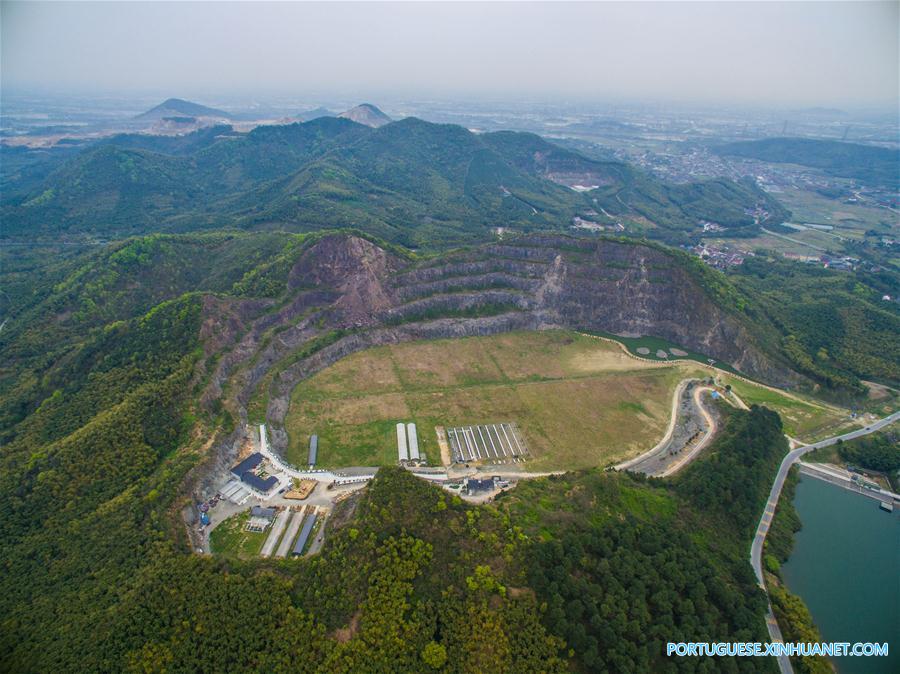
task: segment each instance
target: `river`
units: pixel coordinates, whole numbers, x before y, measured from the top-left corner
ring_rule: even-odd
[[[789,589],[804,600],[826,642],[889,642],[890,657],[844,657],[833,660],[839,674],[895,674],[900,671],[900,510],[890,514],[880,510],[876,501],[814,478],[801,475],[794,502],[803,527],[796,535],[794,549],[790,558],[782,567],[785,581]]]

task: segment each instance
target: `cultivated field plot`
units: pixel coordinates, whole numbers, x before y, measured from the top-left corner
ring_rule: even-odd
[[[850,238],[862,238],[866,229],[883,229],[885,234],[890,233],[895,221],[891,212],[870,202],[847,203],[840,199],[833,199],[809,190],[791,189],[779,193],[778,197],[792,213],[792,222],[827,224],[835,226],[835,234]]]
[[[665,364],[648,363],[628,356],[619,345],[567,331],[547,331],[408,343],[374,348],[347,357],[296,387],[285,424],[290,437],[288,459],[297,464],[306,460],[306,439],[312,432],[319,435],[319,466],[327,467],[392,465],[397,463],[396,423],[413,421],[417,424],[420,450],[432,465],[441,462],[435,427],[516,424],[520,441],[527,440],[528,467],[536,469],[604,466],[630,457],[654,445],[664,434],[670,414],[672,392],[680,379],[707,374],[693,363]]]
[[[515,423],[501,423],[471,426],[451,427],[446,432],[454,463],[462,463],[479,461],[490,463],[516,463],[524,460],[529,452]]]

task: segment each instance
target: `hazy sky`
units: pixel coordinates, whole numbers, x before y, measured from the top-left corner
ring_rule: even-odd
[[[326,3],[202,2],[41,3],[3,1],[2,6],[2,76],[3,87],[134,92],[156,91],[187,98],[211,92],[245,94],[329,92],[360,95],[535,97],[593,100],[635,99],[664,101],[737,102],[765,105],[898,105],[898,2],[513,3]]]

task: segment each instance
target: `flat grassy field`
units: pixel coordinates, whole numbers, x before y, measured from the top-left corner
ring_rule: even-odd
[[[814,401],[798,396],[794,397],[782,394],[776,391],[733,378],[726,375],[720,379],[725,384],[730,384],[737,395],[748,405],[756,404],[768,407],[780,415],[787,435],[802,441],[811,442],[853,429],[860,425],[849,419],[849,411]]]
[[[380,347],[353,354],[296,386],[285,425],[289,434],[288,460],[298,465],[305,463],[309,434],[319,434],[319,463],[323,467],[394,465],[397,461],[395,423],[415,421],[421,450],[433,466],[441,462],[435,427],[516,422],[532,455],[527,465],[530,470],[572,469],[613,464],[653,447],[661,438],[669,421],[671,397],[678,382],[687,377],[709,378],[714,372],[690,361],[649,363],[628,356],[618,344],[567,331],[513,333],[484,337],[416,342]],[[723,385],[728,383],[747,404],[766,405],[781,414],[787,434],[801,440],[814,441],[857,426],[846,411],[802,397],[794,397],[716,372]],[[650,337],[626,343],[630,353],[641,347],[671,349],[672,345]]]
[[[894,218],[890,211],[870,203],[860,203],[848,204],[839,199],[833,199],[809,190],[791,189],[778,193],[778,197],[793,214],[791,219],[793,222],[835,225],[836,233],[849,238],[861,238],[865,230],[872,228],[883,230],[885,234],[889,233],[894,225]]]
[[[352,355],[296,386],[286,424],[290,439],[287,460],[299,464],[305,460],[308,438],[313,432],[319,435],[319,463],[324,467],[395,464],[397,460],[395,423],[416,421],[420,447],[433,465],[441,461],[434,427],[506,422],[517,422],[532,455],[529,469],[576,468],[612,464],[652,447],[662,436],[669,420],[671,397],[677,382],[688,376],[704,376],[704,371],[689,363],[660,366],[630,358],[615,344],[566,331],[510,333],[496,336],[419,342],[379,347]]]
[[[245,559],[258,556],[269,533],[269,528],[262,532],[247,532],[244,528],[249,520],[250,513],[249,509],[231,517],[217,525],[210,535],[210,549],[214,554]]]
[[[893,214],[888,210],[869,203],[846,204],[840,199],[833,199],[808,190],[798,189],[788,189],[775,195],[792,213],[791,221],[795,223],[829,225],[835,228],[829,232],[810,229],[803,231],[794,231],[787,235],[794,241],[765,234],[750,239],[708,239],[709,244],[724,245],[751,252],[757,248],[765,248],[779,252],[819,257],[823,248],[838,253],[847,253],[844,239],[852,241],[862,240],[866,231],[873,229],[885,235],[890,235],[894,226]]]

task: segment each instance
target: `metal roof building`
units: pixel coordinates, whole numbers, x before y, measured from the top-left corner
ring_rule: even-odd
[[[261,453],[257,452],[252,454],[231,468],[231,472],[240,479],[248,471],[255,469],[262,462],[264,457]]]
[[[490,491],[494,489],[495,483],[493,479],[481,479],[469,478],[466,483],[466,489],[469,495],[471,495],[480,491]]]
[[[398,452],[400,461],[409,461],[409,455],[407,445],[406,429],[404,423],[398,423],[396,427],[397,433]]]
[[[407,424],[407,429],[409,444],[409,455],[412,460],[420,460],[420,455],[419,453],[416,424],[414,423]]]
[[[242,474],[241,477],[241,481],[254,490],[263,494],[268,494],[278,483],[277,477],[271,476],[264,479],[249,471]]]
[[[297,556],[301,555],[317,518],[316,513],[312,513],[306,517],[296,542],[292,550],[292,555]]]
[[[317,459],[318,435],[312,435],[309,441],[308,459],[308,463],[311,467],[316,464]]]
[[[270,520],[274,519],[275,515],[275,509],[271,507],[263,507],[258,505],[254,505],[251,509],[251,517],[261,517]]]

